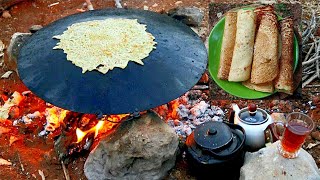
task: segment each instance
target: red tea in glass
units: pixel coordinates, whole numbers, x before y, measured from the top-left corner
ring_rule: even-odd
[[[292,113],[287,116],[287,120],[285,124],[279,122],[275,124],[282,124],[285,128],[280,142],[278,146],[278,151],[279,149],[280,154],[286,158],[293,158],[297,157],[300,149],[304,142],[306,137],[312,130],[314,126],[312,119],[308,116],[301,113]]]
[[[304,142],[305,139],[307,135],[308,134],[304,132],[308,132],[307,124],[303,123],[303,122],[301,123],[289,122],[286,126],[281,142],[281,144],[284,150],[288,152],[294,152],[298,151]]]

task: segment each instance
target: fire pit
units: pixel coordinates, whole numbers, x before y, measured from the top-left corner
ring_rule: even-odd
[[[131,9],[105,9],[68,16],[51,24],[37,32],[30,38],[22,48],[18,60],[18,69],[20,78],[33,93],[48,103],[44,115],[47,122],[44,130],[39,133],[40,136],[45,136],[59,128],[59,135],[55,136],[55,149],[58,154],[62,164],[68,163],[71,157],[89,150],[99,132],[104,130],[107,135],[112,129],[122,121],[126,121],[134,119],[139,120],[139,114],[145,111],[159,106],[177,98],[190,89],[196,84],[202,75],[207,65],[207,54],[204,45],[199,37],[187,26],[167,16],[151,12]],[[139,23],[146,24],[149,32],[154,36],[158,47],[147,57],[143,66],[130,62],[125,69],[116,68],[106,74],[95,72],[81,73],[81,69],[66,60],[66,56],[62,50],[52,50],[57,42],[52,37],[63,32],[70,25],[79,22],[103,19],[108,18],[120,18],[137,19]],[[27,116],[18,121],[21,122],[33,116]],[[75,132],[77,136],[71,135]]]

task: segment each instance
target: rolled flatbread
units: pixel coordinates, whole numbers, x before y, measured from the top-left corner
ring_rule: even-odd
[[[228,80],[229,73],[231,65],[234,47],[236,36],[236,28],[237,16],[237,12],[227,12],[225,16],[225,23],[223,36],[221,50],[220,57],[220,61],[219,68],[217,76],[220,79],[224,80]]]
[[[275,87],[278,91],[287,93],[288,94],[293,94],[294,89],[293,86],[293,40],[294,36],[293,23],[293,19],[290,17],[283,19],[280,23],[282,44],[280,61],[279,64],[279,74],[275,81]]]
[[[251,78],[251,83],[255,84],[259,84],[268,82],[273,81],[276,77],[278,73],[278,34],[279,36],[278,29],[278,23],[276,15],[272,13],[264,13],[262,17],[256,37],[254,48],[254,52],[252,65]]]
[[[246,81],[241,83],[243,84],[243,85],[250,89],[252,89],[258,91],[272,93],[274,90],[274,86],[272,81],[270,82],[268,82],[260,84],[254,84],[250,82],[250,80]]]
[[[263,14],[268,13],[274,13],[274,7],[270,5],[266,5],[266,6],[257,7],[254,11],[256,14],[256,22],[257,26],[256,27],[258,28],[260,24],[262,17]],[[259,30],[257,29],[256,29],[257,31]]]
[[[255,19],[255,13],[251,10],[244,10],[242,9],[237,12],[236,38],[233,55],[228,80],[236,82],[249,80],[250,76],[252,61],[252,57],[254,44],[255,30],[256,26]]]

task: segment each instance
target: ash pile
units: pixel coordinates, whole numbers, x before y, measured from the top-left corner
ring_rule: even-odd
[[[171,127],[173,128],[179,137],[184,141],[188,135],[189,136],[197,126],[205,122],[210,121],[223,121],[225,114],[222,109],[216,106],[211,105],[208,100],[208,96],[200,90],[191,90],[179,98],[172,101],[165,105],[163,105],[154,109],[167,123]]]

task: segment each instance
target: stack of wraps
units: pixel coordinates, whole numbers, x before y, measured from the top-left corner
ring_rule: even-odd
[[[293,94],[293,21],[291,17],[283,19],[280,23],[280,34],[279,31],[278,19],[275,14],[272,6],[265,6],[250,10],[252,9],[244,10],[242,9],[236,12],[232,11],[226,13],[225,18],[225,24],[221,50],[219,69],[217,75],[219,79],[235,82],[241,82],[248,88],[264,92],[274,92],[274,87],[278,90],[289,94]]]

